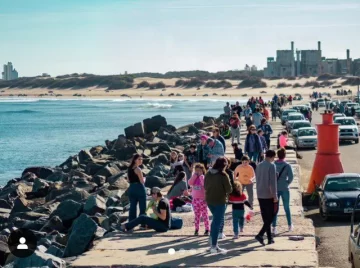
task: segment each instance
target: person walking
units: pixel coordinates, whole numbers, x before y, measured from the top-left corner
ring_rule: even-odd
[[[195,165],[195,171],[193,175],[188,182],[192,189],[191,193],[193,198],[192,205],[193,203],[195,218],[195,236],[199,235],[200,220],[203,219],[205,227],[205,231],[204,235],[208,237],[210,229],[209,224],[209,219],[207,207],[207,204],[205,200],[205,190],[204,185],[205,175],[206,171],[204,165],[199,163]]]
[[[222,144],[219,140],[211,138],[208,138],[207,143],[209,147],[209,153],[208,158],[209,156],[211,164],[212,166],[219,157],[223,157],[225,153],[224,148]]]
[[[143,163],[143,159],[142,155],[138,154],[134,154],[131,162],[127,170],[128,180],[130,184],[128,193],[129,197],[130,204],[129,213],[129,222],[137,218],[137,206],[139,205],[140,215],[145,214],[146,208],[146,196],[145,179],[143,175],[142,171],[140,167]]]
[[[263,135],[266,141],[267,147],[268,148],[270,148],[270,138],[272,133],[273,135],[273,130],[271,126],[265,118],[264,117],[261,121],[261,125],[259,127],[264,133]]]
[[[224,108],[224,123],[227,124],[229,123],[229,120],[231,116],[231,109],[230,104],[231,103],[227,102],[225,107]]]
[[[253,168],[250,164],[250,160],[248,156],[243,156],[241,160],[242,161],[241,165],[237,166],[234,172],[234,181],[239,181],[242,185],[242,189],[247,191],[248,196],[250,205],[253,206],[253,195],[254,197],[253,191],[253,187],[255,179],[255,172]]]
[[[252,161],[257,162],[262,149],[260,138],[256,132],[257,131],[255,125],[251,125],[249,128],[249,130],[245,140],[245,145],[244,150],[245,154],[247,154]]]
[[[230,120],[231,132],[231,142],[233,145],[236,136],[237,139],[237,143],[240,144],[240,137],[241,123],[238,114],[234,113],[231,118]]]
[[[235,181],[234,183],[233,190],[229,197],[229,203],[232,204],[232,213],[233,223],[234,239],[238,239],[239,235],[239,226],[240,228],[240,233],[244,232],[243,231],[244,225],[244,219],[245,209],[244,205],[248,206],[251,210],[253,209],[246,196],[243,192],[241,183],[239,181]]]
[[[227,195],[232,192],[232,186],[229,178],[225,171],[227,164],[227,160],[223,157],[219,157],[216,161],[212,168],[206,173],[205,178],[204,186],[205,190],[205,199],[212,214],[213,218],[212,218],[210,235],[211,239],[210,245],[211,243],[210,252],[213,253],[220,253],[225,254],[228,252],[226,250],[219,247],[218,244],[218,237],[221,224],[224,218],[225,214],[227,199]]]
[[[235,105],[232,109],[232,111],[236,113],[238,116],[240,120],[241,118],[241,114],[243,110],[242,111],[242,107],[241,107],[239,102],[237,101]]]
[[[276,172],[276,168],[273,162],[275,158],[276,153],[272,150],[268,150],[265,155],[265,161],[262,162],[257,166],[256,171],[257,191],[257,195],[260,207],[263,224],[262,228],[258,234],[254,237],[260,244],[265,245],[263,236],[266,232],[268,240],[268,244],[273,244],[274,242],[271,231],[271,225],[274,218],[277,213],[278,205],[277,189]]]
[[[278,200],[282,199],[283,204],[287,220],[289,232],[293,231],[293,226],[291,217],[290,206],[290,192],[289,187],[292,182],[294,177],[292,169],[290,164],[285,161],[286,155],[286,151],[284,148],[280,148],[277,152],[278,159],[275,163],[277,175],[277,190]],[[277,236],[277,215],[275,215],[272,224],[272,233]],[[277,204],[278,207],[277,210],[279,209],[279,202]]]
[[[260,113],[260,109],[258,108],[256,108],[255,113],[252,114],[253,122],[253,123],[256,127],[257,129],[261,124],[261,120],[263,119],[263,115]]]

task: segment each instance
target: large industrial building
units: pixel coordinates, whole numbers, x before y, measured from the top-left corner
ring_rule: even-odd
[[[264,70],[264,76],[269,78],[272,77],[283,77],[306,76],[316,76],[327,73],[337,75],[360,75],[360,59],[351,60],[350,55],[350,50],[347,48],[346,55],[346,59],[341,59],[327,58],[322,56],[321,43],[319,40],[317,50],[294,50],[294,42],[291,42],[291,50],[277,50],[276,56],[276,60],[272,57],[267,57],[267,66]]]
[[[3,69],[2,76],[3,80],[13,80],[18,78],[18,72],[13,67],[12,63],[10,62],[7,63],[9,64],[5,64]]]

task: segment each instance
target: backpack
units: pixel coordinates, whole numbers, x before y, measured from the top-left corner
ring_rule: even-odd
[[[183,221],[182,218],[176,217],[171,217],[171,224],[170,229],[173,230],[181,229],[183,225]]]

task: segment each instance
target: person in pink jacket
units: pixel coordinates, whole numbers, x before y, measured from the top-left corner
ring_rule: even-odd
[[[193,199],[192,203],[193,205],[195,217],[195,236],[199,236],[199,230],[201,217],[202,217],[205,225],[205,231],[204,235],[208,237],[210,229],[209,226],[209,219],[207,207],[207,204],[205,200],[205,193],[204,182],[205,178],[204,175],[206,172],[204,165],[197,163],[194,168],[195,172],[194,173],[188,182],[188,184],[192,187],[192,191],[191,191]]]

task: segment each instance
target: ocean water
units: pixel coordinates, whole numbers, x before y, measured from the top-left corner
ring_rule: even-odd
[[[202,100],[128,100],[121,99],[107,100],[82,99],[78,100],[40,99],[5,99],[0,99],[0,185],[4,185],[8,180],[20,176],[24,168],[37,165],[52,166],[58,165],[65,161],[69,156],[78,153],[81,149],[90,148],[96,145],[104,145],[106,139],[113,140],[120,134],[124,133],[124,129],[128,126],[141,121],[146,118],[160,114],[167,118],[168,123],[178,127],[201,120],[203,116],[217,116],[222,113],[224,104],[227,100],[206,99]]]

